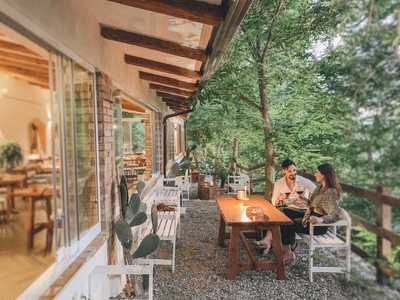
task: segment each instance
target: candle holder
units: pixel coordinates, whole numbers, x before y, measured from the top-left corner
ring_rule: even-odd
[[[237,192],[237,196],[236,196],[238,200],[249,200],[249,199],[245,190],[240,190]]]

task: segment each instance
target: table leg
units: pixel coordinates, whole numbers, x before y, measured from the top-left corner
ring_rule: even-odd
[[[28,219],[27,238],[27,245],[28,251],[32,249],[33,249],[33,237],[34,217],[34,211],[35,213],[34,206],[34,202],[32,197],[27,197],[28,205]]]
[[[239,251],[238,247],[240,235],[240,228],[236,226],[232,226],[232,229],[229,244],[228,262],[227,279],[231,280],[235,279],[236,275],[238,271],[239,257]]]
[[[8,186],[7,189],[6,202],[7,200],[7,220],[10,220],[12,212],[12,190],[11,186]]]
[[[285,274],[283,258],[283,248],[281,238],[280,226],[274,225],[276,226],[271,226],[272,236],[272,248],[276,258],[275,260],[277,265],[277,280],[281,280],[285,279]]]
[[[218,242],[219,246],[224,247],[225,243],[224,244],[225,236],[225,222],[222,215],[220,215],[220,222],[219,227]]]

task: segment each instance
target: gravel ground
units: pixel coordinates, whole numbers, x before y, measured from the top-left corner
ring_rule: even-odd
[[[277,281],[274,273],[270,271],[249,271],[238,274],[235,280],[231,281],[225,279],[228,249],[219,247],[216,242],[219,219],[218,211],[215,201],[207,201],[195,200],[187,202],[187,214],[182,219],[182,232],[181,239],[177,241],[176,256],[176,267],[174,275],[169,267],[157,267],[155,277],[155,299],[162,299],[342,299],[400,299],[400,294],[395,290],[378,286],[373,280],[374,269],[354,255],[352,263],[352,282],[347,282],[343,279],[343,275],[323,274],[317,274],[313,283],[308,282],[307,250],[304,244],[300,244],[296,251],[297,255],[296,264],[286,267],[287,280]],[[163,244],[160,253],[166,253],[170,244]]]

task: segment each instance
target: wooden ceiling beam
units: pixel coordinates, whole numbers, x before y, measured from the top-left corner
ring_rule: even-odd
[[[149,81],[166,85],[171,86],[182,89],[191,90],[189,91],[194,91],[198,88],[198,84],[196,83],[191,83],[183,81],[178,80],[173,78],[167,77],[162,76],[154,74],[141,71],[139,73],[139,78],[143,80]]]
[[[44,66],[40,65],[38,65],[28,64],[6,59],[4,59],[0,57],[0,65],[5,66],[11,67],[15,67],[19,68],[24,69],[42,74],[44,76],[48,76],[48,68]]]
[[[197,60],[203,62],[206,60],[206,55],[205,50],[192,48],[191,47],[183,46],[177,43],[156,38],[111,27],[101,24],[101,35],[105,38],[111,40],[128,44],[149,49],[166,53],[173,55],[187,58]]]
[[[3,50],[0,50],[0,58],[6,59],[18,62],[44,66],[48,67],[48,62],[47,60],[33,57],[19,54],[15,53],[8,52]]]
[[[156,95],[159,97],[173,100],[182,102],[183,101],[187,101],[187,99],[185,97],[174,95],[168,93],[157,91]]]
[[[159,91],[166,92],[172,94],[184,96],[189,97],[194,95],[195,93],[190,91],[182,90],[166,86],[152,83],[149,84],[150,89],[153,89]]]
[[[8,41],[4,40],[0,40],[0,49],[6,51],[12,51],[27,55],[28,55],[40,58],[40,55],[22,45],[18,44]]]
[[[48,83],[47,85],[45,84],[33,82],[30,82],[28,81],[29,84],[40,87],[45,89],[49,89]]]
[[[109,0],[109,1],[132,7],[138,8],[162,14],[169,15],[174,17],[186,19],[192,21],[215,26],[221,23],[224,18],[224,12],[221,6],[214,5],[203,2],[192,0],[121,0]]]
[[[163,63],[134,56],[125,54],[125,63],[129,64],[157,71],[176,75],[190,78],[198,80],[201,77],[200,72],[187,69],[173,65]]]
[[[187,98],[182,98],[178,97],[177,100],[175,97],[175,99],[171,97],[161,97],[163,101],[166,101],[176,103],[190,103],[190,100]],[[173,96],[172,94],[171,96]]]
[[[164,102],[171,105],[190,105],[190,102],[180,102],[172,101],[168,99],[164,98],[162,98],[163,102]]]
[[[49,83],[48,82],[49,78],[41,73],[24,69],[17,67],[0,65],[0,70],[11,73],[20,74],[20,75],[28,77],[37,79],[41,81]]]
[[[168,107],[174,110],[182,110],[180,111],[188,110],[191,108],[189,107],[183,106],[179,106],[167,105]]]
[[[8,75],[9,76],[15,77],[15,78],[23,80],[29,83],[36,83],[47,87],[49,83],[47,79],[39,77],[35,77],[28,75],[27,75],[23,72],[18,71],[5,68],[0,66],[0,73],[4,73]]]

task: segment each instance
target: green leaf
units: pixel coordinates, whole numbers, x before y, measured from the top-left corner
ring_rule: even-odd
[[[139,212],[139,213],[135,215],[131,221],[129,223],[130,227],[137,226],[144,223],[147,219],[147,214],[144,212]]]
[[[153,252],[157,249],[160,243],[160,241],[159,237],[155,234],[148,234],[142,241],[139,246],[134,252],[132,255],[132,259],[134,259],[147,256]]]
[[[129,202],[129,206],[132,210],[132,213],[135,214],[138,212],[141,204],[140,199],[140,197],[138,193],[135,193],[131,195]]]
[[[153,229],[153,230],[154,235],[157,231],[158,225],[158,214],[157,205],[153,205],[151,211],[151,218]]]
[[[117,237],[121,243],[123,247],[129,250],[131,249],[133,238],[130,226],[129,225],[125,220],[121,219],[114,224],[114,230],[116,233]]]
[[[142,193],[144,190],[146,185],[145,182],[141,181],[139,181],[137,185],[137,191],[140,197],[141,195],[142,197]]]
[[[122,214],[122,215],[125,219],[128,205],[128,197],[129,199],[128,193],[128,189],[125,178],[123,175],[121,178],[121,182],[119,187],[120,197],[120,203]]]

